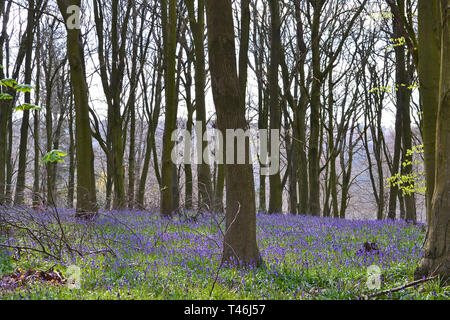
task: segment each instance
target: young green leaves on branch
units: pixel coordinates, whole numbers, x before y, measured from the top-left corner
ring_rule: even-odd
[[[19,92],[25,93],[29,93],[36,88],[32,86],[27,84],[18,84],[15,79],[2,79],[0,82],[0,86],[7,87],[11,88]],[[52,163],[59,162],[63,162],[65,158],[68,154],[60,150],[52,150],[45,155],[42,160],[42,164]],[[14,111],[23,111],[28,110],[28,111],[32,110],[41,111],[42,108],[33,104],[25,103],[15,108],[14,107]],[[0,93],[0,100],[11,100],[14,98],[10,94],[4,93]],[[0,65],[0,69],[4,67]]]
[[[43,157],[42,164],[52,163],[59,162],[64,162],[64,159],[68,154],[60,150],[53,150],[49,152]]]
[[[403,162],[403,167],[411,166],[416,167],[416,171],[409,174],[403,175],[399,173],[387,179],[387,187],[390,188],[397,186],[403,193],[403,195],[410,195],[414,193],[421,194],[426,194],[426,182],[424,176],[423,162],[417,159],[412,161],[408,160]],[[423,144],[418,146],[414,146],[411,150],[407,150],[406,156],[409,158],[413,158],[413,156],[423,154]]]

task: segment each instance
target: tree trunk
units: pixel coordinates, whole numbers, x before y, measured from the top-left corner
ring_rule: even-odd
[[[320,161],[319,145],[320,125],[320,112],[321,108],[320,93],[322,82],[320,66],[320,23],[321,13],[323,5],[323,1],[316,1],[315,4],[314,11],[311,34],[312,40],[312,61],[313,75],[310,104],[311,106],[310,125],[309,160],[309,213],[314,216],[320,216],[321,211],[320,204],[320,175],[319,171]]]
[[[161,189],[160,210],[162,216],[171,216],[175,208],[173,208],[173,196],[172,191],[173,177],[172,173],[173,167],[171,156],[174,143],[171,139],[172,134],[176,127],[176,118],[177,114],[176,109],[176,80],[175,76],[176,62],[176,27],[177,23],[176,6],[176,0],[161,0],[163,38],[165,98],[166,103],[165,108],[165,120],[163,140],[161,179]]]
[[[437,122],[435,160],[435,189],[431,208],[430,208],[431,223],[429,224],[428,237],[425,246],[425,254],[415,274],[417,279],[434,274],[439,275],[444,283],[450,279],[450,0],[441,0],[442,23],[441,60],[439,107],[437,117]],[[434,150],[425,149],[426,153],[430,153]],[[424,109],[424,113],[428,112],[428,109]]]
[[[281,126],[281,108],[279,104],[279,95],[278,72],[280,63],[281,45],[281,38],[280,31],[281,25],[279,9],[279,4],[277,0],[270,0],[269,4],[271,15],[271,42],[270,56],[269,85],[269,98],[270,120],[270,130],[280,130]],[[269,177],[270,184],[269,207],[268,213],[282,213],[282,192],[280,172],[275,173]],[[270,154],[271,159],[279,156],[280,150],[277,150],[275,155]],[[277,142],[272,142],[272,137],[270,134],[270,145]],[[269,150],[273,150],[271,146]]]
[[[69,129],[69,178],[68,187],[67,204],[68,208],[73,208],[74,204],[74,200],[75,178],[75,145],[73,125],[73,103],[72,98],[69,105],[69,121],[68,125]]]
[[[253,15],[253,31],[254,61],[257,80],[258,100],[258,130],[267,130],[268,124],[268,112],[266,95],[264,91],[263,71],[264,67],[264,41],[261,35],[261,27],[258,20],[258,14],[257,10],[254,10]],[[259,183],[260,183],[258,191],[259,201],[258,212],[263,213],[267,213],[266,196],[266,176],[262,174],[264,168],[260,165]]]
[[[26,186],[26,166],[28,146],[28,134],[30,110],[24,110],[20,132],[19,157],[19,162],[18,166],[16,188],[14,202],[15,205],[22,205],[24,201],[24,193]],[[34,35],[33,30],[35,26],[34,0],[30,0],[29,4],[27,33],[25,61],[25,78],[24,80],[26,84],[30,84],[32,75],[32,55]],[[24,103],[31,104],[31,95],[28,91],[25,95]]]
[[[160,67],[161,58],[158,57],[156,64],[158,67],[153,71],[152,91],[151,89],[152,94],[150,105],[146,92],[144,92],[144,100],[149,120],[148,125],[148,129],[146,141],[146,149],[144,157],[144,161],[139,181],[139,185],[137,198],[137,202],[142,208],[146,205],[144,200],[146,183],[152,157],[152,152],[155,147],[155,134],[158,124],[161,110],[160,106],[162,98],[161,96],[162,78],[162,71]],[[157,159],[155,155],[154,160],[155,171],[159,184],[160,182]],[[145,77],[142,73],[142,77],[145,88],[146,86],[146,82]],[[154,104],[153,112],[150,111],[150,106]]]
[[[83,48],[82,44],[81,33],[79,29],[67,28],[67,51],[70,68],[72,86],[74,95],[76,118],[76,142],[77,166],[77,215],[83,217],[96,215],[97,211],[94,166],[94,157],[92,145],[92,139],[89,116],[88,97],[88,89],[86,81]],[[66,22],[68,18],[67,8],[72,5],[81,6],[81,0],[58,0],[58,7]]]
[[[409,107],[409,103],[406,88],[400,84],[406,84],[405,55],[404,47],[400,46],[395,46],[396,68],[396,82],[397,86],[396,97],[396,110],[395,133],[395,137],[394,152],[391,175],[394,176],[400,173],[401,152],[403,127],[404,123],[404,110]],[[390,190],[388,217],[390,219],[395,220],[397,215],[397,199],[399,195],[399,190],[398,186],[392,186]],[[397,21],[394,19],[393,30],[393,38],[397,38],[401,37],[401,32]]]
[[[195,75],[195,100],[196,120],[201,123],[202,127],[201,132],[197,132],[197,147],[198,153],[197,157],[200,163],[197,167],[198,173],[198,210],[205,211],[213,207],[213,194],[211,173],[211,169],[209,165],[203,161],[203,150],[208,149],[207,134],[206,107],[205,102],[206,75],[204,42],[205,22],[204,18],[205,12],[205,4],[204,0],[199,0],[197,6],[198,14],[195,18],[194,1],[191,0],[186,2],[188,6],[189,18],[194,41],[194,45],[195,59],[194,63]]]
[[[206,0],[210,65],[213,95],[217,113],[219,130],[223,133],[228,129],[249,129],[245,116],[245,111],[240,100],[239,80],[236,69],[236,57],[234,39],[234,31],[231,0]],[[224,241],[222,261],[226,263],[237,263],[241,265],[255,264],[259,266],[262,262],[256,240],[256,210],[252,164],[240,164],[227,165],[225,170],[227,186],[226,203],[226,231]],[[227,148],[232,148],[237,152],[237,145],[235,141],[226,141]],[[247,140],[247,149],[250,154],[250,146]]]
[[[7,140],[8,120],[11,115],[11,102],[7,100],[0,100],[0,204],[4,204],[4,198],[6,187],[6,169],[7,159],[6,155],[7,151]],[[4,51],[3,49],[8,36],[7,33],[7,28],[9,19],[9,15],[11,6],[11,1],[5,9],[5,1],[0,6],[0,11],[3,17],[3,23],[0,35],[0,64],[3,64]],[[5,77],[4,69],[0,69],[0,79],[4,79]]]
[[[401,141],[403,145],[402,152],[402,163],[406,161],[412,161],[412,156],[407,156],[407,151],[412,149],[411,134],[410,103],[411,91],[408,87],[410,86],[410,80],[408,76],[407,65],[405,54],[405,46],[395,46],[396,68],[396,79],[397,101],[397,112],[401,112],[401,124],[395,129],[401,131],[401,133],[397,133],[401,136]],[[406,220],[416,222],[416,211],[414,194],[411,195],[403,195],[405,210],[405,216]],[[394,18],[393,35],[395,39],[400,38],[402,35],[398,22]],[[405,167],[402,165],[402,175],[407,175],[411,173],[413,168],[412,165]],[[400,0],[398,3],[399,10],[404,11],[405,7],[404,0]]]
[[[33,194],[33,207],[36,207],[40,202],[39,188],[40,186],[40,145],[40,122],[39,124],[40,116],[40,111],[35,109],[34,116],[34,171]],[[41,41],[39,23],[37,29],[36,62],[37,66],[36,83],[36,105],[39,105],[40,101],[40,88],[41,66]]]
[[[185,86],[186,98],[187,116],[186,129],[189,134],[189,137],[192,137],[193,118],[194,108],[195,108],[192,102],[191,85],[192,87],[192,78],[191,74],[192,70],[192,63],[190,59],[187,63],[187,66],[185,76]],[[185,206],[184,204],[186,210],[193,210],[193,186],[192,163],[184,163],[185,181]],[[192,141],[184,141],[190,146]],[[185,147],[185,153],[187,152],[191,152],[190,148],[188,151]]]
[[[423,114],[423,134],[424,148],[431,152],[424,152],[425,177],[427,187],[426,198],[427,208],[431,209],[432,198],[434,193],[435,177],[435,167],[436,125],[439,100],[440,67],[441,55],[440,47],[441,45],[441,35],[440,10],[439,1],[418,0],[418,20],[419,26],[418,30],[419,52],[419,62],[418,69],[420,86],[421,106]],[[431,210],[427,210],[427,221],[431,224]]]

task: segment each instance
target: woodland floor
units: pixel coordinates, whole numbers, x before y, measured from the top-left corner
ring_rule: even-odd
[[[69,211],[60,212],[66,236],[72,249],[64,249],[58,241],[51,241],[43,236],[42,241],[47,252],[63,255],[58,259],[40,253],[14,249],[0,249],[0,299],[239,299],[275,299],[290,300],[313,299],[361,299],[375,292],[398,287],[413,281],[413,274],[422,253],[422,245],[425,234],[423,225],[409,225],[403,222],[354,221],[301,216],[267,215],[258,215],[258,242],[265,264],[263,268],[238,269],[230,266],[220,266],[220,260],[223,222],[221,217],[206,216],[193,220],[186,217],[167,220],[159,218],[157,213],[138,211],[104,213],[95,223],[75,221]],[[374,299],[450,299],[450,287],[443,287],[438,279],[394,293],[378,296]],[[378,290],[369,290],[367,286],[367,268],[372,265],[378,265],[382,271],[382,287]],[[40,248],[40,244],[20,233],[5,239],[10,245]],[[66,284],[70,265],[81,268],[81,283],[79,289],[69,289]],[[52,215],[41,213],[43,219],[48,221],[49,229],[54,231],[58,230]]]

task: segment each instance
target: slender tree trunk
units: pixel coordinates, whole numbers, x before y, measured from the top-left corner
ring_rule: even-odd
[[[40,182],[40,150],[39,146],[40,142],[40,122],[39,124],[40,116],[40,111],[35,110],[34,115],[34,172],[33,195],[33,207],[36,207],[40,202],[39,192]],[[41,66],[41,53],[40,28],[38,23],[37,28],[37,38],[36,61],[37,66],[36,85],[36,105],[39,105],[40,99],[40,88]]]
[[[75,178],[75,145],[73,125],[73,103],[72,98],[69,105],[69,121],[68,125],[69,129],[69,178],[68,187],[67,204],[68,208],[73,208],[74,202]]]
[[[22,205],[24,201],[24,193],[26,186],[26,166],[28,146],[28,134],[30,111],[26,109],[23,113],[22,122],[20,132],[19,157],[19,161],[17,175],[17,179],[14,203],[16,205]],[[28,19],[26,48],[25,65],[25,78],[24,80],[26,84],[30,84],[32,75],[32,55],[34,36],[33,32],[35,15],[34,10],[35,5],[34,0],[30,0],[29,3]],[[31,104],[31,95],[28,91],[25,95],[24,103]]]
[[[337,155],[335,151],[335,141],[334,118],[334,111],[333,113],[334,106],[334,102],[333,89],[334,85],[333,82],[332,71],[330,71],[328,85],[328,91],[329,89],[328,98],[328,115],[329,121],[328,125],[329,137],[329,148],[330,152],[329,156],[330,158],[329,162],[330,172],[330,186],[331,202],[333,215],[335,218],[339,218],[338,196],[337,185],[338,181],[336,170],[336,161]]]
[[[172,134],[176,127],[176,103],[177,99],[176,94],[176,81],[175,77],[176,61],[176,27],[177,23],[176,8],[176,0],[161,0],[163,34],[164,70],[165,96],[166,103],[165,108],[165,120],[163,140],[161,179],[161,189],[160,210],[162,216],[171,216],[175,208],[173,208],[173,196],[172,192],[173,176],[172,177],[173,166],[171,158],[171,154],[174,144],[171,139]]]
[[[133,43],[132,45],[133,49],[132,58],[133,60],[131,69],[131,73],[129,78],[130,82],[130,96],[127,103],[129,108],[130,116],[129,148],[128,167],[128,198],[127,200],[129,209],[133,209],[135,204],[135,193],[136,159],[136,91],[138,79],[138,71],[137,67],[138,53],[138,39],[136,34],[133,34]],[[137,30],[137,14],[138,16],[136,5],[134,5],[132,11],[133,11],[132,18],[133,18],[132,25],[133,30]]]
[[[320,97],[320,92],[322,84],[320,65],[320,27],[321,13],[323,5],[323,1],[316,1],[315,3],[311,33],[312,41],[312,60],[313,76],[310,103],[311,107],[310,124],[310,132],[309,153],[308,157],[309,163],[309,213],[314,216],[320,216],[321,211],[320,204],[320,176],[319,172],[320,160],[319,146],[320,124],[320,112],[321,108]]]
[[[404,47],[400,46],[395,46],[396,66],[396,82],[398,90],[396,92],[396,110],[395,133],[395,139],[394,152],[391,175],[394,176],[399,173],[401,158],[402,137],[404,121],[404,112],[405,108],[409,108],[409,101],[407,101],[407,88],[400,84],[406,84],[405,54]],[[397,200],[399,192],[398,186],[392,186],[390,190],[388,216],[389,219],[395,220],[397,213]],[[393,29],[393,37],[397,38],[401,37],[401,31],[396,20],[394,20]]]
[[[270,0],[269,4],[271,15],[271,45],[270,56],[271,58],[269,76],[269,98],[270,120],[270,130],[280,130],[281,126],[281,108],[279,104],[279,95],[278,74],[280,62],[281,46],[281,38],[280,31],[281,25],[279,9],[279,4],[277,0]],[[282,213],[282,191],[280,173],[279,171],[275,174],[270,176],[269,179],[270,183],[269,214],[276,213]],[[276,155],[270,154],[271,159],[272,158],[279,156],[280,151],[278,149]],[[278,142],[273,142],[270,135],[270,145]]]
[[[146,183],[152,158],[152,154],[156,154],[151,152],[155,149],[155,132],[156,132],[160,115],[160,106],[162,98],[161,96],[162,78],[162,72],[159,66],[161,58],[157,62],[158,68],[154,69],[153,75],[154,83],[156,78],[156,84],[152,84],[152,95],[150,105],[154,104],[153,111],[151,113],[147,95],[144,92],[145,103],[149,119],[146,143],[146,149],[144,157],[144,161],[139,181],[139,185],[137,199],[137,203],[142,207],[146,206],[144,200]],[[155,172],[159,184],[160,182],[157,159],[155,155],[153,159],[154,160]],[[142,74],[142,78],[144,83],[144,87],[146,87],[145,77]]]
[[[7,140],[8,120],[10,116],[11,102],[7,100],[0,100],[0,204],[3,204],[6,187],[6,169],[7,159],[6,155],[7,151]],[[0,64],[3,64],[4,56],[4,51],[3,49],[8,36],[7,31],[7,27],[9,19],[9,14],[11,6],[11,1],[5,9],[5,1],[0,6],[0,11],[2,14],[3,19],[3,23],[0,35]],[[5,77],[4,69],[0,69],[0,79],[4,79]]]
[[[14,172],[14,168],[12,156],[13,140],[13,123],[12,119],[11,112],[8,121],[8,140],[6,157],[7,161],[6,168],[6,179],[5,202],[6,205],[11,205],[13,201],[12,197],[13,195],[13,187],[12,183]]]
[[[194,4],[194,0],[187,0],[190,24],[194,41],[194,47],[195,59],[194,63],[195,75],[195,105],[197,121],[202,124],[202,128],[201,132],[197,132],[197,147],[198,153],[197,158],[202,162],[197,166],[198,174],[198,210],[203,211],[213,207],[213,199],[211,169],[209,165],[203,161],[203,151],[209,146],[206,138],[207,129],[205,97],[206,75],[204,42],[205,22],[205,4],[204,0],[198,0],[197,6],[198,14],[195,18]]]
[[[217,175],[215,189],[215,197],[216,201],[215,206],[215,212],[223,212],[224,210],[223,201],[224,203],[224,199],[225,177],[225,165],[223,164],[218,164],[217,167]]]
[[[189,137],[192,137],[193,121],[193,114],[195,110],[195,106],[193,105],[191,88],[192,86],[192,78],[191,74],[192,70],[192,63],[191,59],[189,59],[192,54],[188,50],[187,54],[189,58],[188,59],[185,75],[185,85],[186,99],[187,114],[186,129],[189,134]],[[184,163],[185,183],[185,206],[184,204],[186,210],[193,210],[193,186],[192,163]],[[184,153],[191,153],[191,150],[186,147]],[[192,141],[185,141],[189,147],[191,145]]]
[[[136,146],[135,142],[136,136],[136,115],[134,102],[135,98],[133,97],[132,101],[132,105],[130,105],[130,142],[129,149],[128,168],[129,172],[128,173],[128,208],[133,210],[135,199],[135,174],[136,158],[135,160],[136,154]]]
[[[262,38],[258,18],[258,10],[253,10],[253,30],[254,60],[257,80],[258,94],[258,111],[259,115],[258,120],[258,129],[262,132],[268,128],[268,112],[266,95],[264,91],[263,73],[264,65],[264,42]],[[260,183],[258,191],[259,201],[258,212],[263,213],[267,213],[266,194],[266,176],[262,174],[264,168],[260,165],[259,183]]]
[[[295,215],[297,214],[297,205],[298,201],[297,196],[297,182],[298,178],[297,174],[298,170],[298,156],[297,143],[288,138],[287,144],[291,150],[289,173],[289,213]],[[288,137],[288,135],[285,136]]]
[[[184,165],[185,177],[185,208],[190,211],[193,207],[193,184],[192,165],[190,164],[186,164]],[[189,113],[187,122],[187,126],[186,130],[190,133],[192,133],[192,123],[193,119],[192,117],[192,113]]]
[[[407,151],[412,149],[411,136],[410,101],[411,95],[411,90],[407,88],[410,86],[410,80],[408,76],[407,66],[407,62],[405,54],[405,46],[395,46],[396,68],[397,111],[402,113],[400,122],[403,122],[395,129],[400,131],[401,140],[403,145],[402,152],[402,164],[406,161],[412,161],[412,157],[407,155]],[[405,218],[409,221],[416,221],[416,217],[415,198],[413,194],[411,196],[407,195],[403,195],[405,210]],[[394,19],[394,24],[393,28],[394,32],[394,38],[400,38],[402,34],[397,20]],[[406,167],[402,166],[402,175],[407,175],[411,173],[413,168],[412,165]],[[398,0],[398,9],[404,12],[405,8],[404,0]],[[391,219],[393,215],[391,212]]]
[[[45,88],[46,92],[45,107],[46,114],[45,115],[46,142],[46,151],[48,152],[52,151],[53,143],[53,136],[54,132],[53,127],[53,113],[52,102],[53,80],[52,74],[53,64],[53,58],[52,54],[55,54],[51,48],[52,44],[50,44],[48,63],[48,67],[45,71]],[[54,188],[53,182],[54,180],[54,167],[53,163],[46,163],[47,175],[47,203],[53,206]]]

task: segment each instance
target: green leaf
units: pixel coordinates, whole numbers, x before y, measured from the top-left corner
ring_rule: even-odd
[[[0,80],[0,85],[9,87],[13,88],[17,85],[17,81],[13,79],[4,79]]]
[[[18,84],[20,85],[16,85],[15,88],[17,91],[24,92],[24,93],[31,92],[31,90],[34,90],[34,87],[30,85],[24,84]]]
[[[35,110],[39,111],[43,109],[42,108],[38,106],[31,104],[23,104],[13,109],[16,111],[34,110]]]
[[[52,150],[44,156],[42,160],[42,164],[52,163],[57,162],[64,162],[64,156],[65,158],[68,154],[63,151],[59,150]]]
[[[11,100],[14,98],[10,95],[5,93],[0,93],[0,100]]]

